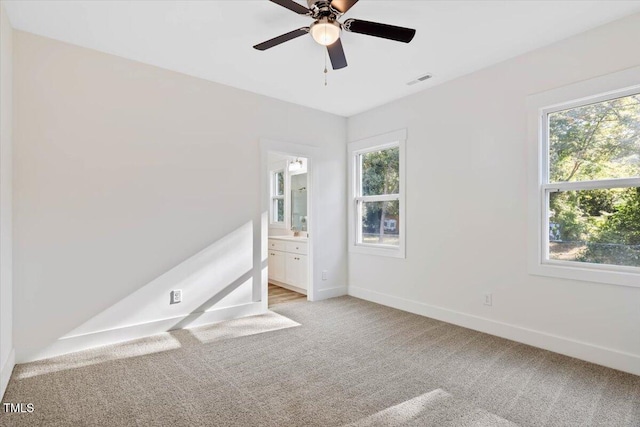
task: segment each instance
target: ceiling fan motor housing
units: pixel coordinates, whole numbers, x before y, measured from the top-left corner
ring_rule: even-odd
[[[307,0],[308,6],[311,12],[311,17],[315,20],[326,18],[330,20],[335,20],[343,14],[331,6],[331,1],[323,0]]]

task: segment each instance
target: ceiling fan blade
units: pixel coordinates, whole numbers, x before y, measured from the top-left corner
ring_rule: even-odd
[[[263,51],[303,35],[308,34],[309,30],[309,27],[304,27],[279,36],[259,44],[253,46],[255,49]]]
[[[356,4],[358,0],[332,0],[331,2],[331,6],[335,9],[344,14],[345,13],[352,7]]]
[[[312,13],[309,9],[292,0],[270,0],[270,1],[288,9],[294,12],[302,15],[306,15]]]
[[[345,55],[342,44],[339,37],[335,42],[327,47],[329,56],[332,64],[332,68],[335,70],[341,69],[346,67],[347,63]]]
[[[361,20],[349,19],[343,23],[343,28],[347,31],[383,38],[402,42],[409,43],[413,38],[417,30],[413,29],[384,24]]]

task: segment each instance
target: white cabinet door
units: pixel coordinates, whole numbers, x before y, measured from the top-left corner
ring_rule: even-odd
[[[286,264],[285,268],[286,274],[286,278],[285,283],[304,289],[307,289],[307,279],[308,273],[307,256],[293,253],[286,253]]]
[[[285,266],[286,262],[285,259],[287,254],[283,252],[274,250],[269,250],[268,262],[268,266],[269,274],[268,272],[269,279],[284,282],[286,278],[285,272],[286,267]]]

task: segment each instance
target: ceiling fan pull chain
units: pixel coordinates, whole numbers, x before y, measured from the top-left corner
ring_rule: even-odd
[[[324,73],[324,86],[327,86],[327,76],[328,72],[327,65],[327,58],[328,54],[326,50],[325,49],[324,58],[325,62]]]

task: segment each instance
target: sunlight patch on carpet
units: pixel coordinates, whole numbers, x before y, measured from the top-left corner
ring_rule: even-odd
[[[182,346],[179,341],[172,336],[170,331],[144,338],[111,345],[103,346],[23,364],[17,365],[14,372],[16,379],[23,379],[45,374],[84,367],[112,361],[178,349]]]
[[[449,393],[441,389],[436,389],[376,413],[352,423],[347,427],[392,426],[417,425],[432,425],[442,427],[460,427],[464,426],[473,427],[518,427],[516,424],[489,412],[474,406],[464,401],[455,398]]]
[[[205,344],[217,341],[270,332],[293,327],[300,326],[300,324],[286,317],[274,312],[269,312],[259,315],[247,317],[189,329],[173,331],[174,335],[189,333],[201,343]]]
[[[15,379],[23,379],[66,370],[75,369],[107,362],[174,350],[191,346],[199,346],[217,341],[243,337],[299,326],[300,324],[282,315],[272,312],[268,312],[264,314],[236,319],[188,329],[175,330],[143,338],[67,354],[24,364],[17,365],[14,372]]]

